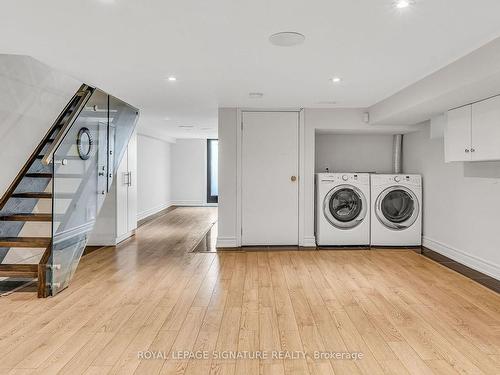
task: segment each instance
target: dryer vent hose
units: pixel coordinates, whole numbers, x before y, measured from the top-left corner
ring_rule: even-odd
[[[393,173],[395,174],[399,174],[403,173],[402,168],[403,136],[402,134],[398,134],[393,136]]]

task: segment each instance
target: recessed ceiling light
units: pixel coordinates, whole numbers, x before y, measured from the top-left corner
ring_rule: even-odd
[[[414,0],[397,0],[394,2],[394,6],[398,9],[402,9],[407,8],[412,5],[414,4]]]
[[[250,94],[249,92],[249,97],[252,98],[262,98],[264,94],[260,92],[251,92]]]
[[[331,77],[331,82],[334,83],[340,83],[342,79],[339,77],[333,77],[332,79]]]
[[[269,39],[272,44],[278,46],[282,46],[286,47],[293,46],[303,43],[306,37],[302,34],[297,32],[279,32],[270,36]]]
[[[169,82],[173,82],[177,81],[177,78],[174,76],[170,76],[167,78]]]

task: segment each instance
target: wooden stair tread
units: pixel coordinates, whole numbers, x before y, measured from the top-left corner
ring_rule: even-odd
[[[21,277],[38,278],[38,264],[0,264],[0,277]]]
[[[71,160],[83,160],[79,157],[81,156],[75,155],[70,155],[66,156],[62,159]],[[38,155],[37,154],[36,159],[44,159],[42,158],[46,155]]]
[[[0,247],[10,247],[45,248],[50,244],[50,237],[0,237]]]
[[[39,172],[37,173],[28,173],[24,176],[26,177],[37,178],[53,178],[53,173]],[[61,173],[57,173],[56,176],[58,178],[65,178],[70,179],[72,178],[77,179],[81,179],[85,175],[76,173],[70,174],[72,173],[65,174]]]
[[[42,222],[47,221],[52,221],[52,214],[42,213],[11,213],[13,214],[8,214],[0,216],[0,221],[38,221]]]
[[[18,193],[13,193],[11,196],[15,198],[31,198],[44,199],[48,199],[52,198],[52,193],[48,192],[22,192]]]
[[[25,177],[36,178],[52,178],[52,173],[48,173],[41,172],[37,173],[29,173],[25,174]]]

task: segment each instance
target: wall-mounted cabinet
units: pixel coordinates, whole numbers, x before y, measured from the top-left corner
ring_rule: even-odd
[[[445,149],[445,162],[464,161],[479,161],[500,160],[500,95],[492,98],[448,111],[448,117],[444,135]]]

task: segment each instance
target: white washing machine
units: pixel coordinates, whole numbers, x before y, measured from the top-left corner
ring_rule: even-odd
[[[370,175],[366,173],[321,173],[316,175],[316,241],[319,246],[347,246],[352,245],[365,246],[370,244]]]
[[[372,199],[371,220],[371,245],[378,246],[420,246],[422,239],[422,180],[420,175],[393,174],[389,175],[381,174],[373,174],[371,177],[371,195]]]

